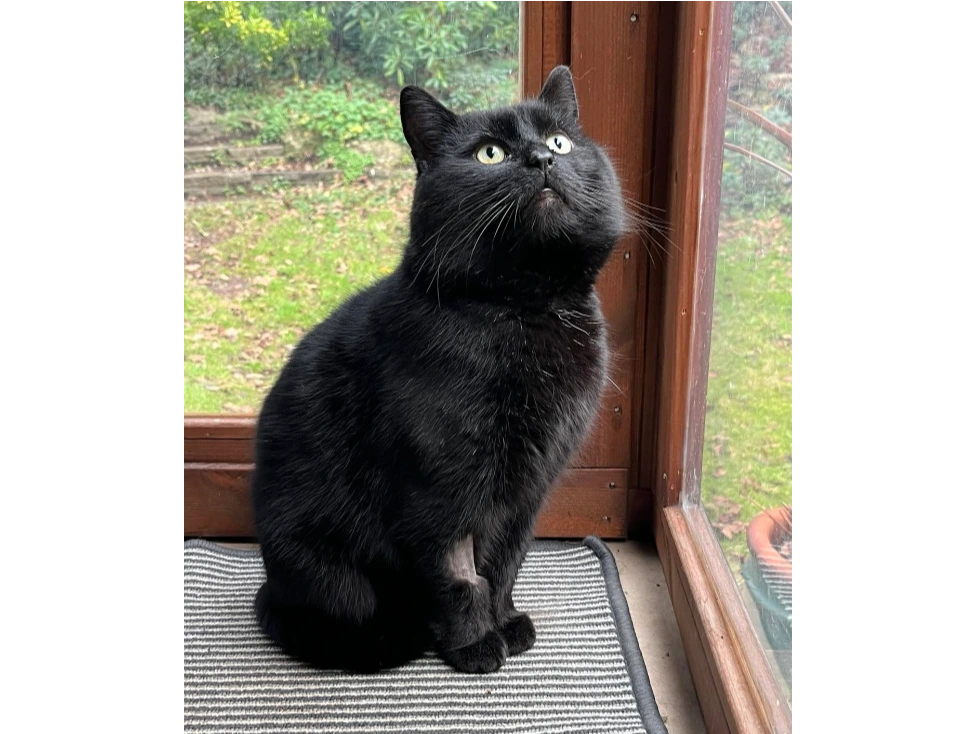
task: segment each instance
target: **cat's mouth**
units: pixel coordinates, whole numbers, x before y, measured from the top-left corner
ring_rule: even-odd
[[[539,204],[551,206],[555,205],[559,202],[564,202],[564,198],[560,193],[560,192],[550,186],[544,186],[538,193],[536,199]]]

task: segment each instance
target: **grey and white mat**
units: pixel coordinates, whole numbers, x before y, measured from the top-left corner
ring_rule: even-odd
[[[535,542],[522,567],[513,594],[516,607],[529,613],[537,627],[537,642],[530,651],[507,660],[501,671],[486,676],[461,675],[432,655],[396,670],[369,675],[314,670],[285,656],[259,631],[252,612],[253,596],[265,577],[258,551],[234,550],[196,539],[186,542],[184,554],[184,703],[185,732],[272,734],[382,732],[460,732],[546,734],[586,733],[593,734],[667,734],[650,686],[611,552],[598,538],[588,538],[582,543]]]

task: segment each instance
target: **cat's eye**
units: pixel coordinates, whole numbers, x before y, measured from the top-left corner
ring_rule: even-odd
[[[476,159],[481,163],[491,165],[500,163],[506,158],[506,152],[500,145],[493,143],[482,145],[476,152]]]
[[[563,155],[571,152],[573,145],[570,139],[565,135],[561,133],[556,133],[549,136],[546,140],[546,145],[552,152]]]

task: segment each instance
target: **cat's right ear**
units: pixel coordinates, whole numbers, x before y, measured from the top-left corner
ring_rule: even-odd
[[[407,86],[400,93],[400,113],[404,135],[413,155],[419,173],[423,172],[438,154],[441,142],[445,136],[456,124],[456,115],[419,87]]]
[[[548,105],[558,113],[576,122],[579,114],[575,89],[571,71],[567,66],[562,65],[554,68],[549,75],[537,99]]]

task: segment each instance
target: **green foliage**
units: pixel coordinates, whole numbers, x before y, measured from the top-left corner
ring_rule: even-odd
[[[783,174],[770,167],[734,151],[725,150],[722,172],[722,204],[740,216],[747,216],[753,212],[775,209],[785,213],[791,213],[791,181]],[[791,170],[791,158],[785,147],[766,132],[742,119],[735,113],[728,113],[729,124],[725,132],[725,141],[748,150]],[[773,108],[762,112],[771,120],[776,123],[781,117]]]
[[[767,18],[774,16],[773,10],[769,7],[769,3],[755,0],[735,2],[733,12],[732,40],[735,47],[739,46],[747,38],[751,35],[753,29]],[[792,17],[792,2],[779,2],[790,18]]]
[[[185,7],[185,87],[217,85],[251,86],[263,70],[271,66],[277,54],[288,44],[288,34],[263,15],[259,6],[263,3],[233,2],[186,2]]]
[[[212,107],[222,112],[233,111],[251,110],[260,105],[265,96],[253,89],[247,88],[212,86],[202,86],[185,89],[184,98],[185,106],[204,107]]]
[[[352,64],[360,74],[387,84],[419,84],[437,93],[451,104],[466,108],[482,100],[470,93],[465,71],[473,61],[515,56],[518,50],[518,2],[185,2],[185,98],[194,105],[220,96],[202,90],[226,87],[261,87],[274,80],[321,82],[343,62]],[[511,90],[500,85],[502,70],[498,67],[483,80],[489,88],[500,87],[505,94]],[[493,102],[508,102],[511,94]]]
[[[449,103],[463,109],[477,101],[467,94],[465,75],[458,74],[474,61],[515,54],[518,35],[518,3],[470,2],[354,2],[347,5],[343,25],[344,41],[361,70],[402,86],[407,83],[418,84],[438,94]]]
[[[484,64],[469,64],[453,72],[450,79],[451,86],[447,93],[441,96],[442,100],[454,110],[461,112],[477,109],[485,109],[517,102],[519,98],[518,90],[517,65],[510,59],[501,58],[490,61]]]
[[[348,180],[361,174],[365,166],[371,163],[370,157],[347,146],[357,140],[400,139],[401,129],[396,107],[377,92],[372,100],[369,86],[361,89],[363,96],[348,96],[345,92],[334,89],[288,88],[282,98],[269,102],[258,111],[258,120],[262,126],[261,138],[264,143],[283,142],[291,148],[293,157],[310,157],[330,159]]]
[[[791,53],[791,32],[785,28],[769,4],[760,2],[735,2],[734,7],[731,74],[735,83],[729,93],[731,99],[760,113],[770,121],[786,129],[791,129],[792,116]],[[791,181],[772,167],[734,151],[725,150],[722,177],[722,204],[735,216],[749,216],[752,212],[776,210],[786,213],[791,212]],[[791,151],[771,135],[736,112],[728,110],[725,133],[726,142],[747,150],[791,171]],[[784,2],[782,6],[791,16],[791,2]]]
[[[246,49],[257,56],[258,60],[263,63],[271,63],[272,54],[288,42],[287,34],[258,12],[253,3],[233,2],[185,2],[185,26],[195,29],[196,33],[207,42],[220,46],[231,45]]]
[[[196,104],[195,93],[203,89],[236,87],[257,88],[274,79],[306,80],[322,78],[323,73],[337,64],[331,41],[334,24],[330,16],[334,3],[278,2],[188,2],[184,4],[185,70],[185,98]]]

